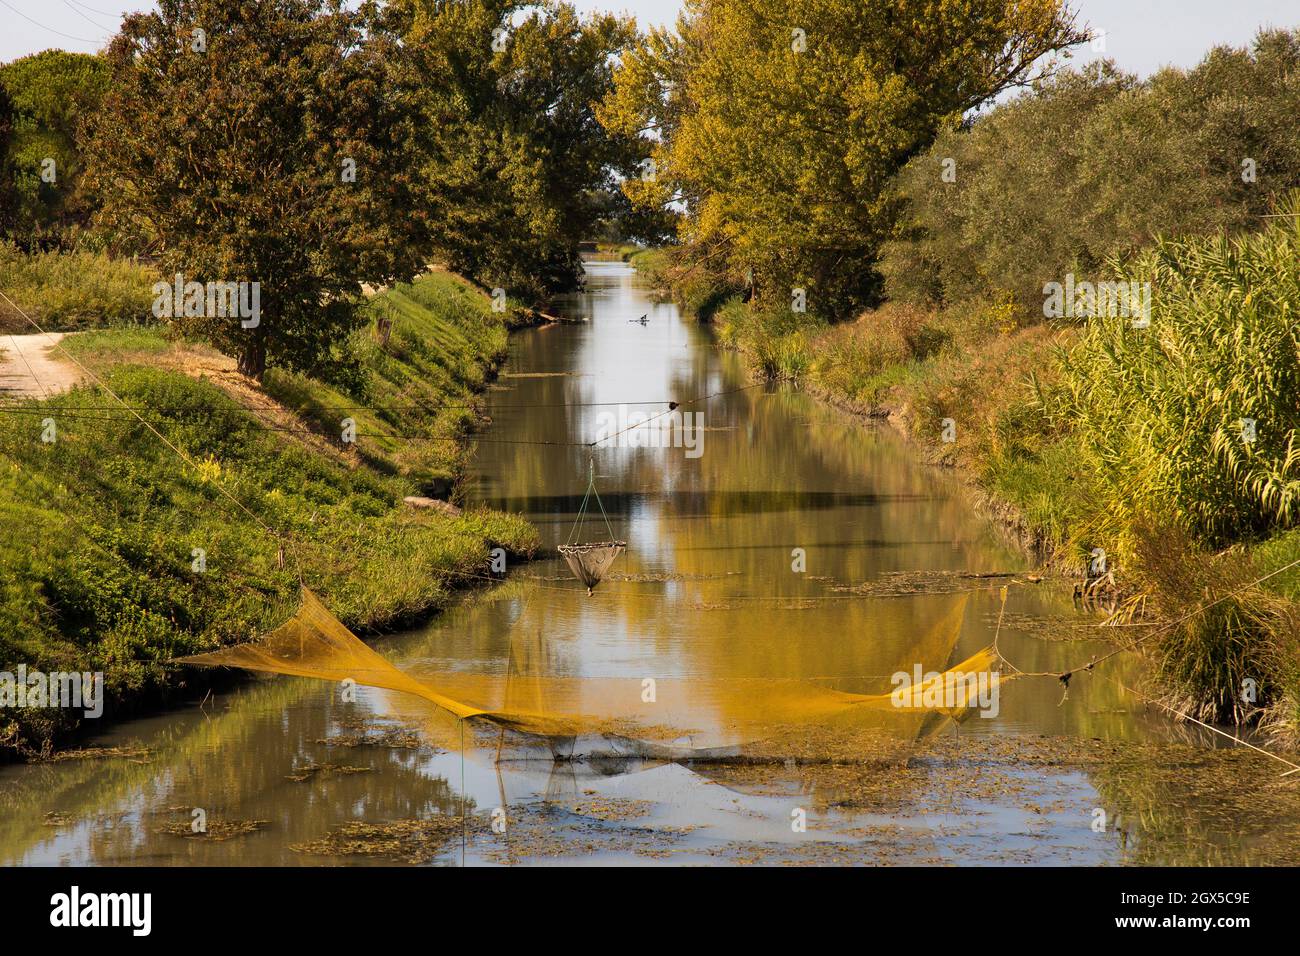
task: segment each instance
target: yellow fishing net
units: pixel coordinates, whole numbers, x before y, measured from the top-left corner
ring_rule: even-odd
[[[769,736],[775,728],[797,728],[843,720],[888,730],[895,739],[915,739],[926,717],[937,714],[962,720],[1001,684],[993,648],[985,648],[952,667],[937,671],[952,655],[963,620],[968,596],[960,596],[935,624],[912,641],[897,664],[894,690],[871,694],[850,693],[800,680],[703,678],[691,677],[658,681],[649,697],[644,678],[565,677],[547,673],[540,628],[513,640],[505,675],[402,670],[356,637],[309,590],[303,589],[301,607],[294,617],[259,641],[179,659],[179,663],[218,666],[360,684],[415,695],[458,719],[552,740],[590,735],[623,741],[613,752],[672,759],[733,752],[737,742]],[[699,734],[699,722],[715,725],[712,734]]]

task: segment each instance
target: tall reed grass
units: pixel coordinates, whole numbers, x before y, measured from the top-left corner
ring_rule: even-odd
[[[1092,318],[1076,346],[1060,353],[1060,386],[1044,406],[1049,415],[1071,427],[1082,440],[1101,496],[1098,511],[1110,516],[1109,531],[1122,540],[1140,514],[1150,513],[1216,548],[1293,527],[1300,518],[1300,215],[1272,220],[1260,233],[1230,239],[1219,237],[1160,242],[1117,269],[1127,278],[1151,283],[1154,302],[1150,328],[1134,328],[1127,317]],[[1283,212],[1300,214],[1300,201],[1293,201]]]

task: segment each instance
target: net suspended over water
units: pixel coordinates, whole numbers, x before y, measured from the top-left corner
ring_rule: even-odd
[[[589,594],[603,578],[625,547],[625,542],[611,540],[577,545],[562,545],[558,549],[576,578],[586,586]]]
[[[655,706],[647,708],[644,679],[564,677],[544,673],[539,631],[532,651],[513,643],[507,675],[412,671],[399,668],[350,632],[309,589],[303,589],[300,610],[287,622],[258,641],[178,659],[178,663],[230,667],[339,682],[345,681],[414,695],[459,720],[552,740],[591,736],[619,742],[601,752],[673,759],[733,753],[737,741],[763,738],[775,728],[797,728],[846,718],[888,730],[894,737],[915,739],[927,717],[938,715],[960,720],[970,715],[1000,683],[994,649],[986,648],[945,669],[940,669],[952,657],[968,597],[960,596],[932,627],[917,636],[896,664],[897,672],[922,677],[878,694],[850,693],[795,679],[684,678],[660,682]],[[701,746],[697,727],[701,708],[721,717],[732,737],[728,743]],[[684,715],[685,723],[664,717]]]
[[[626,542],[616,539],[595,485],[594,456],[589,462],[589,484],[576,516],[568,541],[558,549],[576,578],[585,585],[590,596],[626,546]],[[590,502],[593,496],[602,516],[608,535],[608,540],[584,543],[578,543],[578,536],[583,527]]]

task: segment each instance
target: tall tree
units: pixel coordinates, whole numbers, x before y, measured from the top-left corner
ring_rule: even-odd
[[[394,10],[369,1],[351,10],[342,0],[160,0],[158,13],[129,16],[107,52],[114,79],[95,121],[89,178],[102,204],[98,219],[119,247],[156,256],[166,275],[181,274],[190,282],[259,282],[261,315],[255,327],[214,314],[179,318],[238,359],[241,372],[260,378],[269,362],[330,375],[338,346],[360,320],[354,305],[362,283],[376,284],[409,278],[427,262],[427,219],[414,201],[415,141],[411,90],[400,83],[405,55],[400,38],[403,22]]]
[[[538,296],[572,285],[578,275],[578,242],[594,235],[611,211],[610,194],[618,192],[617,177],[634,173],[649,149],[635,138],[610,132],[596,120],[593,106],[612,91],[615,58],[636,36],[632,22],[609,14],[582,18],[569,4],[512,0],[402,0],[413,19],[406,37],[422,98],[425,163],[422,168],[424,201],[433,216],[437,255],[451,267],[485,285]]]
[[[82,185],[84,165],[81,136],[84,118],[93,114],[108,85],[109,66],[100,56],[49,50],[10,62],[0,68],[0,87],[5,88],[11,108],[11,141],[0,157],[7,157],[9,169],[9,235],[24,247],[66,245],[74,241],[91,212]]]
[[[628,195],[644,204],[684,203],[687,213],[681,233],[695,257],[736,277],[752,275],[760,300],[790,301],[793,288],[804,288],[809,310],[832,316],[848,314],[876,298],[880,282],[872,266],[891,219],[884,188],[892,175],[936,134],[1005,89],[1031,81],[1047,55],[1087,38],[1061,0],[690,0],[674,31],[653,30],[624,60],[600,115],[608,127],[624,135],[638,134],[654,141],[655,179],[629,182]]]

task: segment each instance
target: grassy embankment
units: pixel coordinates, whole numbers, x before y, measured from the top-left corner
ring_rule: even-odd
[[[1103,316],[1080,322],[1023,322],[1010,303],[970,302],[942,309],[890,303],[849,323],[830,325],[772,310],[755,309],[701,278],[676,288],[666,252],[647,252],[631,260],[694,314],[712,317],[722,342],[742,352],[759,375],[792,381],[858,414],[887,417],[936,461],[961,468],[998,512],[1058,565],[1078,569],[1099,546],[1121,570],[1121,581],[1153,619],[1172,619],[1206,603],[1212,608],[1161,634],[1152,649],[1161,688],[1171,705],[1203,719],[1261,720],[1271,730],[1294,741],[1300,720],[1300,572],[1294,568],[1254,587],[1251,582],[1300,558],[1300,406],[1300,224],[1283,217],[1255,234],[1165,242],[1110,266],[1116,276],[1150,283],[1156,289],[1150,329],[1133,329],[1128,318]],[[1254,441],[1242,440],[1242,419],[1258,422]],[[1247,678],[1258,684],[1255,701],[1242,696]],[[943,441],[945,418],[955,424],[955,441]]]
[[[372,325],[354,335],[344,349],[356,368],[346,387],[272,369],[259,389],[237,374],[231,359],[152,324],[119,325],[65,340],[78,357],[200,466],[192,469],[95,385],[6,410],[0,453],[0,664],[44,671],[104,671],[109,715],[122,715],[190,693],[196,673],[167,667],[169,658],[255,637],[290,613],[301,575],[348,625],[365,633],[397,627],[446,604],[453,590],[487,571],[491,546],[526,556],[538,545],[535,531],[522,517],[486,511],[410,507],[402,498],[452,491],[475,417],[474,397],[504,354],[510,315],[493,314],[486,297],[453,275],[434,273],[380,295],[362,308],[392,317],[391,339],[382,346]],[[124,305],[113,319],[127,321],[148,314],[148,283],[118,282],[127,266],[85,259],[70,270],[88,297],[69,294],[39,316],[56,329],[88,325],[96,288]],[[57,709],[6,710],[0,720],[0,756],[30,755],[67,739],[79,717]],[[25,262],[26,284],[4,281],[23,305],[40,304],[67,263],[41,273]],[[282,567],[278,543],[258,522],[290,537]],[[347,416],[356,422],[356,445],[339,441]],[[57,441],[42,442],[44,419],[54,419]],[[224,487],[257,517],[254,521],[218,490]],[[410,440],[425,433],[453,440]],[[194,570],[200,548],[207,568]]]

